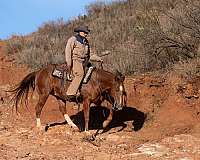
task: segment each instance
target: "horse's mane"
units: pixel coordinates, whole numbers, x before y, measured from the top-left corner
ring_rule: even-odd
[[[115,77],[115,74],[106,70],[100,68],[96,68],[95,71],[96,73],[97,71],[97,75],[98,75],[100,79],[109,81]]]
[[[106,77],[104,78],[109,78],[109,79],[113,78],[118,77],[124,78],[123,74],[117,70],[114,72],[114,73],[100,68],[96,68],[96,73],[97,71],[100,75],[101,73]]]

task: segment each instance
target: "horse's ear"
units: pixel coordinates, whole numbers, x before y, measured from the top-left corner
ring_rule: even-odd
[[[125,78],[125,76],[121,74],[120,79],[121,82],[124,82]]]
[[[116,69],[116,73],[115,80],[118,81],[124,82],[123,81],[125,80],[125,76],[123,75],[122,74],[122,73],[117,70]]]
[[[124,82],[125,78],[125,76],[123,74],[121,77],[122,82]]]

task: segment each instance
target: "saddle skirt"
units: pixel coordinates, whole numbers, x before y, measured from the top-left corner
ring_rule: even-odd
[[[55,67],[52,73],[52,75],[61,79],[63,79],[67,81],[72,81],[73,79],[73,75],[69,75],[69,72],[65,69],[57,67]],[[91,76],[93,71],[95,68],[95,66],[89,66],[91,67],[87,67],[86,70],[86,74],[85,74],[82,82],[86,84],[89,80]]]

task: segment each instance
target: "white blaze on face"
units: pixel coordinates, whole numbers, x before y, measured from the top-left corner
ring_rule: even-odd
[[[123,94],[122,95],[123,91],[123,86],[121,84],[119,88],[121,93],[120,98],[120,105],[122,106],[123,105],[122,102],[123,96],[122,98]]]
[[[121,84],[120,87],[119,87],[121,92],[123,92],[123,86]]]

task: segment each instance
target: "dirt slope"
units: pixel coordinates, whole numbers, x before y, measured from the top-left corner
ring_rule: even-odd
[[[128,106],[121,111],[115,112],[113,121],[110,130],[97,138],[93,144],[84,140],[85,133],[81,132],[75,132],[66,124],[62,124],[63,118],[59,110],[55,99],[51,96],[45,105],[41,119],[43,124],[54,123],[46,132],[39,132],[35,127],[35,119],[34,106],[37,100],[37,95],[34,95],[27,109],[22,107],[19,115],[12,111],[11,104],[8,103],[9,99],[5,90],[19,82],[26,74],[30,72],[26,67],[15,65],[15,57],[7,57],[3,52],[3,43],[0,43],[0,140],[0,159],[5,160],[25,159],[30,160],[30,159],[61,160],[61,159],[78,160],[114,160],[118,159],[127,160],[140,160],[149,159],[155,160],[168,159],[172,160],[179,159],[200,159],[200,124],[199,126],[200,115],[199,94],[200,82],[198,78],[189,81],[172,74],[155,76],[151,75],[141,75],[136,77],[130,76],[126,78],[125,86],[128,94]],[[99,127],[96,126],[102,125],[102,119],[107,114],[103,107],[101,108],[91,107],[90,131],[93,132]],[[77,108],[70,105],[67,109],[76,123],[81,127],[83,115],[81,111],[77,112]]]

